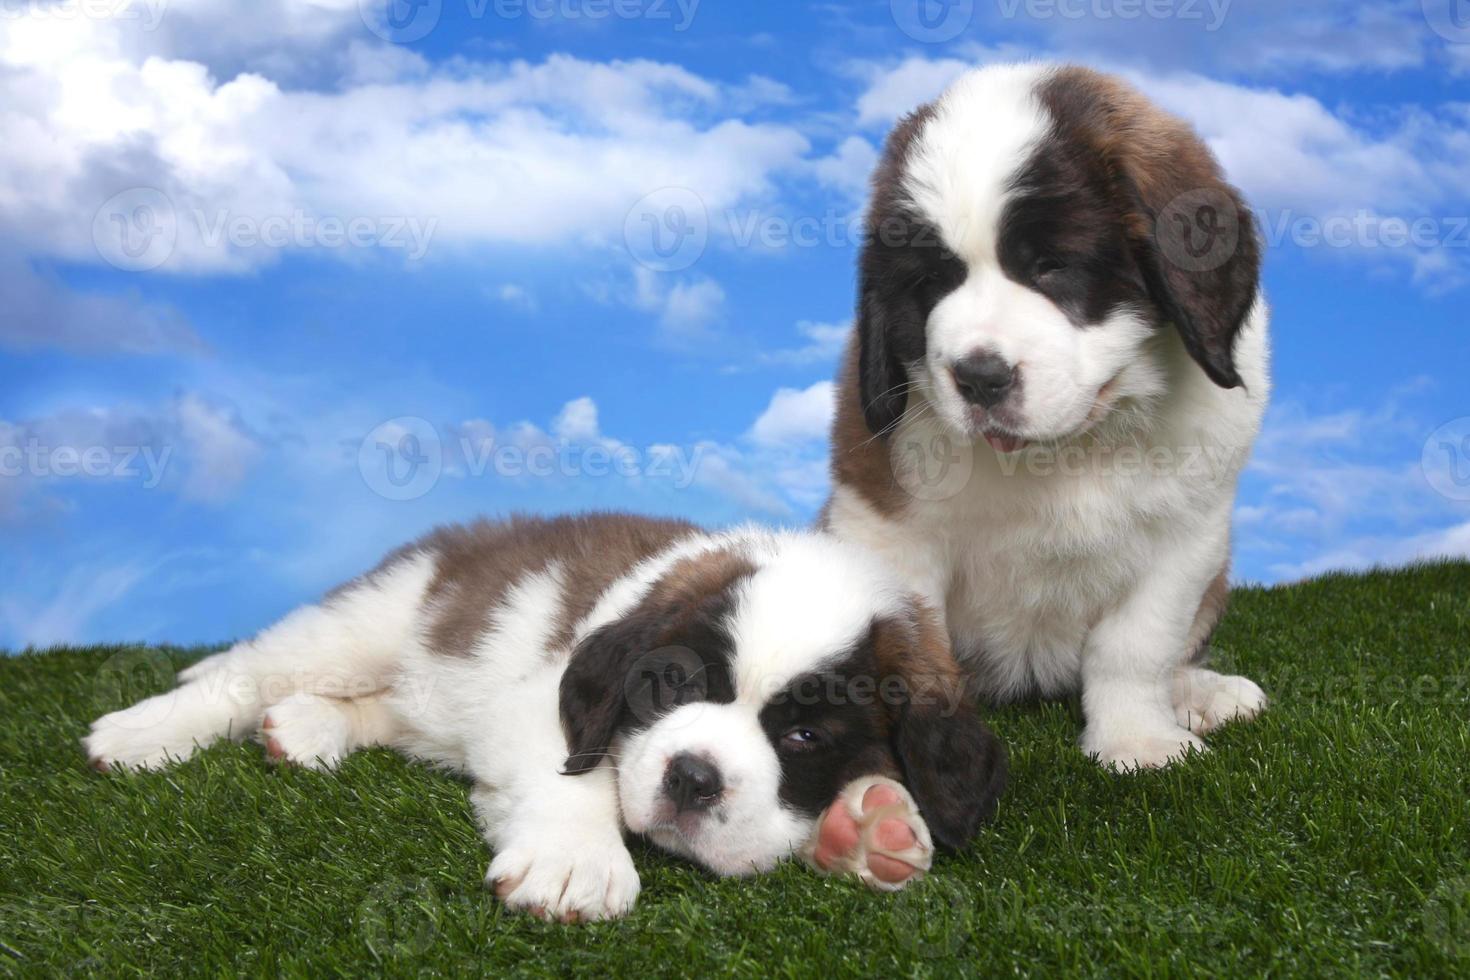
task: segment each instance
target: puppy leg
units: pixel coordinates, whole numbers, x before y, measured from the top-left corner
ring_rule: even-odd
[[[388,685],[404,645],[411,639],[433,563],[426,555],[406,559],[342,591],[324,603],[300,608],[257,636],[182,672],[183,686],[98,719],[83,742],[94,768],[157,768],[182,759],[219,738],[245,739],[256,730],[266,708],[297,692],[344,698],[368,696]]]
[[[896,891],[922,876],[932,865],[933,845],[929,832],[910,793],[902,784],[882,776],[870,776],[851,781],[820,820],[817,831],[801,852],[804,859],[820,870],[831,873],[854,873],[868,886],[881,891]]]
[[[397,716],[383,697],[375,695],[354,699],[338,699],[300,692],[288,697],[267,709],[261,723],[260,738],[270,758],[284,763],[324,770],[332,769],[349,753],[359,748],[390,744],[400,729]]]
[[[1260,687],[1245,677],[1225,675],[1201,667],[1184,667],[1176,671],[1173,689],[1173,701],[1177,723],[1198,735],[1203,735],[1229,722],[1251,720],[1267,707],[1267,697]]]
[[[486,883],[508,907],[559,922],[593,921],[619,917],[631,911],[642,885],[622,837],[612,770],[602,768],[574,777],[554,772],[530,785],[503,791],[480,783],[471,797],[495,855],[486,874]]]
[[[1102,764],[1122,771],[1164,766],[1206,746],[1197,733],[1177,718],[1174,691],[1176,674],[1186,657],[1194,652],[1189,645],[1202,597],[1219,573],[1227,545],[1222,535],[1218,540],[1183,539],[1159,556],[1151,571],[1138,582],[1132,594],[1097,623],[1087,639],[1082,662],[1082,705],[1086,721],[1081,748]]]

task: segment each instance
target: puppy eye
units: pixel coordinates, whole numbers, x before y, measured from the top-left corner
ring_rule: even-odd
[[[1064,270],[1066,266],[1064,262],[1052,256],[1042,256],[1033,263],[1032,272],[1033,278],[1041,278]]]
[[[821,732],[810,728],[797,727],[786,732],[782,738],[783,747],[795,749],[808,749],[817,746],[822,740]]]

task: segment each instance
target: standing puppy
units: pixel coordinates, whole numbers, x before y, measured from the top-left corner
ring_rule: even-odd
[[[833,436],[834,491],[824,518],[828,528],[885,556],[920,593],[944,610],[957,655],[972,665],[990,699],[1082,694],[1084,751],[1107,766],[1158,767],[1204,745],[1199,737],[1227,720],[1252,717],[1266,705],[1262,691],[1246,678],[1221,676],[1200,664],[1225,603],[1230,521],[1236,481],[1259,427],[1268,392],[1267,308],[1258,285],[1259,251],[1251,214],[1196,134],[1116,79],[1081,68],[1025,64],[977,69],[897,125],[876,173],[861,268],[858,321],[840,382]]]

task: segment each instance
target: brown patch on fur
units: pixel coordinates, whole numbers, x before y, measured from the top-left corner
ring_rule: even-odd
[[[875,655],[880,676],[897,675],[909,680],[911,691],[925,691],[939,698],[944,705],[954,705],[967,702],[965,674],[953,655],[947,628],[934,610],[922,601],[914,599],[910,616],[900,619],[883,619],[875,623]]]
[[[874,623],[874,653],[880,675],[903,677],[909,695],[903,704],[891,706],[891,742],[906,784],[918,802],[935,840],[949,848],[964,846],[993,813],[1007,778],[1006,750],[980,719],[975,699],[966,691],[965,676],[952,654],[947,629],[934,610],[915,598],[908,616]]]
[[[715,597],[728,598],[731,591],[737,584],[755,573],[756,565],[745,552],[737,548],[721,548],[704,552],[679,560],[650,587],[641,604],[660,611],[669,635],[678,634],[683,622],[691,618],[704,603]]]
[[[1228,388],[1241,384],[1231,356],[1234,338],[1254,302],[1259,278],[1260,250],[1254,219],[1237,190],[1228,183],[1210,149],[1186,122],[1165,112],[1122,81],[1083,67],[1067,66],[1052,72],[1037,93],[1053,118],[1061,152],[1088,152],[1105,171],[1122,200],[1131,204],[1122,218],[1151,296],[1165,318],[1176,325],[1189,352],[1215,383]],[[1219,222],[1233,226],[1235,239],[1230,253],[1217,257],[1209,254]],[[1192,252],[1197,232],[1206,245],[1201,253]],[[1205,225],[1203,208],[1214,214],[1213,224]]]
[[[891,455],[892,442],[869,431],[862,409],[858,377],[859,340],[856,334],[849,341],[836,382],[837,400],[831,435],[832,453],[830,467],[834,484],[850,488],[881,514],[890,517],[903,509],[907,495],[895,476]],[[818,522],[825,527],[827,523],[825,510]]]
[[[1229,595],[1228,568],[1222,568],[1207,588],[1203,596],[1190,631],[1186,647],[1190,651],[1188,662],[1202,666],[1208,660],[1210,640],[1227,607]]]
[[[735,605],[736,588],[757,569],[751,557],[738,548],[718,548],[680,560],[654,582],[630,612],[593,630],[576,645],[559,686],[559,711],[569,750],[563,772],[575,775],[594,769],[606,755],[617,731],[631,721],[645,721],[674,704],[687,703],[685,698],[723,703],[733,702],[735,695],[729,664],[732,642],[728,632],[728,618]]]
[[[490,614],[517,583],[556,564],[560,573],[562,605],[552,630],[551,647],[570,645],[575,628],[611,584],[643,560],[699,530],[690,523],[620,514],[605,513],[547,519],[516,516],[499,522],[483,521],[439,528],[389,557],[391,561],[419,551],[434,555],[435,571],[425,597],[433,607],[427,642],[432,651],[453,656],[469,656],[488,625]]]

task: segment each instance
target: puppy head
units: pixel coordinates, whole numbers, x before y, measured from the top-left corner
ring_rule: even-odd
[[[951,657],[943,629],[917,600],[904,595],[869,557],[822,535],[777,535],[688,557],[672,566],[628,613],[580,642],[561,682],[561,712],[570,750],[565,772],[574,777],[608,760],[616,771],[623,819],[630,829],[723,875],[765,870],[800,847],[811,835],[817,820],[847,782],[865,774],[889,774],[907,782],[935,839],[946,846],[962,845],[991,813],[1004,776],[1004,751],[980,721]]]
[[[859,388],[869,429],[882,433],[899,421],[913,391],[963,438],[984,437],[999,451],[1012,451],[1028,441],[1061,441],[1101,422],[1118,405],[1160,397],[1166,382],[1160,332],[1175,330],[1185,351],[1214,383],[1226,388],[1241,384],[1232,357],[1234,339],[1256,298],[1260,253],[1251,214],[1196,134],[1117,80],[1083,69],[1013,64],[974,71],[896,126],[877,172],[860,272],[859,323]]]

